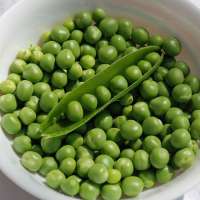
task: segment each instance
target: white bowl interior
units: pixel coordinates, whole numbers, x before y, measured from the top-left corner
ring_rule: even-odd
[[[80,10],[87,10],[99,6],[105,8],[109,14],[119,17],[127,17],[133,20],[135,26],[143,26],[149,29],[150,33],[159,33],[163,35],[172,35],[178,37],[181,41],[184,49],[180,57],[188,62],[194,73],[200,74],[198,66],[200,63],[199,57],[200,41],[199,39],[200,31],[199,27],[200,23],[199,19],[200,15],[200,2],[193,0],[164,0],[160,1],[154,0],[100,0],[57,0],[31,0],[27,1],[23,0],[7,12],[0,20],[0,81],[6,78],[8,69],[18,50],[24,47],[28,47],[32,43],[36,43],[41,33],[50,29],[55,23],[62,22],[62,20]],[[38,198],[46,200],[60,200],[73,199],[50,189],[44,185],[42,178],[37,175],[32,174],[26,171],[20,164],[19,158],[14,152],[10,144],[10,140],[6,136],[0,128],[0,169],[12,180],[18,185]],[[179,176],[169,183],[144,192],[136,199],[149,200],[168,200],[173,199],[181,195],[200,181],[200,175],[199,171],[200,159],[198,158],[194,166]]]

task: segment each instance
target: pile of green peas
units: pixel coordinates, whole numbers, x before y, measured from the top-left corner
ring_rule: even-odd
[[[190,67],[183,61],[174,59],[181,51],[181,44],[176,38],[170,37],[164,38],[159,35],[151,35],[144,27],[135,27],[128,19],[116,19],[107,15],[103,9],[97,8],[91,12],[79,12],[74,17],[66,19],[62,25],[55,26],[52,30],[43,34],[41,45],[33,45],[26,49],[20,50],[10,67],[8,78],[0,83],[0,111],[4,114],[1,120],[1,125],[5,133],[13,137],[13,148],[17,154],[21,156],[21,164],[28,170],[33,173],[37,172],[46,179],[46,185],[69,196],[78,196],[85,200],[96,200],[100,195],[103,200],[120,200],[123,196],[136,197],[145,189],[153,188],[157,183],[162,184],[166,183],[174,177],[177,170],[184,170],[192,165],[198,152],[198,141],[200,137],[200,85],[198,77],[190,73]],[[107,68],[118,58],[147,45],[157,45],[166,52],[163,63],[154,74],[131,93],[127,94],[118,101],[114,103],[89,122],[68,135],[54,138],[43,138],[40,126],[47,118],[48,113],[62,98],[68,92]],[[65,115],[69,121],[74,122],[81,120],[85,113],[93,111],[100,105],[104,104],[110,100],[112,96],[127,88],[132,83],[140,78],[159,60],[160,56],[158,52],[152,52],[136,64],[127,68],[124,73],[113,77],[108,87],[102,85],[96,88],[96,94],[84,94],[79,101],[71,101],[66,108]]]

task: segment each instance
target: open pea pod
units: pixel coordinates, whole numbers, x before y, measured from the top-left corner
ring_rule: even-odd
[[[99,107],[94,111],[85,115],[83,119],[77,122],[72,122],[70,123],[62,120],[58,121],[59,118],[66,108],[68,103],[74,100],[79,100],[82,95],[86,93],[95,93],[96,88],[100,85],[108,86],[111,79],[116,75],[123,74],[124,70],[129,66],[135,64],[140,60],[147,54],[151,52],[155,51],[160,48],[156,46],[149,46],[140,49],[137,51],[124,56],[115,62],[108,68],[98,74],[94,77],[85,82],[81,85],[65,95],[61,101],[56,105],[48,115],[47,119],[42,125],[43,136],[52,137],[56,137],[66,135],[75,130],[81,126],[86,123],[112,103],[116,101],[135,88],[140,85],[140,83],[147,79],[158,67],[162,61],[163,55],[161,57],[159,61],[147,72],[143,76],[128,87],[113,97],[110,101],[103,105]]]

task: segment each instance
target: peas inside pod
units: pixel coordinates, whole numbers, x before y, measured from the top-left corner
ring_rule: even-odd
[[[180,54],[182,47],[179,40],[170,36],[152,35],[145,27],[137,26],[124,17],[119,19],[108,15],[104,9],[97,8],[91,11],[83,11],[65,19],[62,24],[57,25],[42,35],[39,44],[31,46],[18,52],[10,67],[7,79],[0,82],[0,110],[2,114],[1,125],[5,133],[13,137],[13,149],[20,157],[20,161],[24,168],[33,173],[38,173],[43,176],[48,186],[69,196],[78,196],[85,200],[94,200],[100,198],[107,200],[117,200],[127,197],[136,197],[145,189],[151,188],[157,184],[164,184],[172,180],[177,171],[185,170],[193,165],[199,148],[198,143],[200,136],[200,86],[199,77],[193,74],[185,61],[177,60],[175,56]],[[51,127],[43,128],[51,122]],[[53,132],[45,134],[48,129]]]

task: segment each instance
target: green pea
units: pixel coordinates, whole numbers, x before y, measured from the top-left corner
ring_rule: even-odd
[[[158,95],[161,96],[169,97],[169,91],[165,83],[161,81],[159,82],[158,83]]]
[[[198,77],[194,75],[190,74],[185,78],[185,81],[184,82],[190,86],[192,90],[192,93],[197,93],[199,91],[200,87],[200,85]]]
[[[133,27],[132,22],[126,19],[120,19],[118,22],[119,26],[118,33],[122,35],[126,40],[129,39],[131,39],[132,35]]]
[[[69,178],[63,180],[61,183],[60,187],[63,193],[70,196],[74,196],[78,194],[79,192],[80,187],[79,182],[75,176],[72,176],[68,177]]]
[[[136,28],[133,30],[132,37],[133,40],[136,44],[143,45],[147,43],[149,39],[149,35],[148,31],[144,28],[143,27],[139,27],[137,28]]]
[[[82,183],[80,187],[80,192],[79,194],[82,199],[89,200],[96,200],[98,197],[100,193],[99,185],[91,182],[90,181],[86,181]]]
[[[148,189],[153,187],[154,186],[156,182],[156,178],[154,173],[155,172],[151,170],[148,170],[144,171],[140,171],[139,176],[142,180],[144,184],[144,187]]]
[[[90,158],[88,157],[84,157],[77,160],[77,174],[81,177],[86,177],[88,174],[89,169],[94,165],[94,161]]]
[[[43,33],[42,34],[40,38],[40,41],[42,44],[49,41],[50,39],[51,32],[49,31],[47,31]]]
[[[88,111],[92,111],[96,109],[97,107],[97,99],[94,95],[90,94],[84,94],[81,98],[81,103],[84,109],[86,109]]]
[[[150,116],[150,111],[147,103],[143,102],[138,102],[134,104],[132,109],[131,116],[133,116],[134,119],[141,122],[146,119],[146,118]]]
[[[25,125],[29,125],[30,124],[34,121],[35,121],[36,117],[36,114],[31,108],[27,107],[23,107],[20,111],[19,116],[21,120]]]
[[[5,94],[14,93],[16,89],[16,84],[11,80],[6,80],[0,83],[0,94]]]
[[[195,93],[197,94],[193,94],[191,100],[193,110],[200,109],[200,93]]]
[[[161,64],[163,66],[169,69],[174,68],[174,67],[176,63],[176,59],[173,57],[169,56],[165,55],[167,56],[164,56],[164,58]]]
[[[153,35],[149,37],[149,45],[162,46],[163,42],[164,42],[163,38],[159,35]]]
[[[83,71],[81,65],[78,63],[74,63],[70,69],[69,70],[69,74],[68,75],[71,80],[77,80],[83,75]]]
[[[56,152],[58,152],[56,151],[60,148],[61,144],[61,138],[48,138],[42,137],[41,142],[41,146],[43,151],[48,154],[52,154]]]
[[[116,128],[110,128],[109,130],[108,128],[106,135],[107,135],[107,139],[110,140],[111,140],[117,143],[120,143],[121,138],[120,129]]]
[[[162,169],[157,169],[156,172],[156,179],[160,184],[164,184],[168,182],[173,178],[174,174],[172,171],[172,169],[168,166],[166,166]]]
[[[83,32],[79,30],[73,30],[71,33],[70,38],[71,40],[75,40],[76,41],[80,44],[82,42],[83,36]]]
[[[28,61],[30,59],[31,55],[31,50],[29,49],[22,49],[20,50],[19,50],[16,57],[19,59],[21,59],[25,61]]]
[[[163,48],[166,53],[171,56],[176,56],[181,52],[182,46],[181,48],[181,43],[175,38],[171,37],[167,37],[166,39],[165,37],[163,44]]]
[[[121,172],[119,170],[115,169],[109,169],[108,172],[109,173],[107,182],[111,184],[115,184],[119,182],[121,179]]]
[[[143,121],[142,126],[144,133],[144,134],[149,135],[156,135],[160,133],[161,133],[161,132],[163,128],[163,124],[161,120],[155,117],[148,117]]]
[[[109,156],[104,154],[100,154],[102,155],[97,156],[95,160],[95,164],[96,163],[102,164],[109,169],[112,169],[114,164],[114,159],[113,161],[112,157]]]
[[[110,89],[113,91],[111,92],[118,93],[127,88],[128,87],[128,83],[126,79],[125,80],[124,76],[120,75],[116,75],[115,77],[111,79],[110,84]]]
[[[102,35],[102,34],[98,27],[94,26],[91,26],[87,27],[87,28],[84,34],[84,38],[86,41],[86,42],[90,44],[94,44],[99,41]]]
[[[65,41],[62,46],[63,46],[63,49],[67,49],[71,50],[71,51],[75,57],[76,58],[78,58],[80,55],[80,48],[79,43],[75,40],[67,40],[69,41]]]
[[[198,118],[194,120],[191,125],[190,129],[191,137],[196,140],[200,138],[200,119]]]
[[[36,123],[33,123],[29,124],[29,125],[27,129],[27,134],[30,138],[35,139],[39,139],[41,136],[41,129],[40,124]]]
[[[126,120],[128,121],[124,122],[120,128],[120,131],[123,138],[127,140],[135,140],[139,138],[142,134],[142,129],[141,125],[137,122],[133,120]]]
[[[166,150],[167,148],[168,152],[173,153],[177,150],[172,146],[171,141],[171,136],[173,135],[169,134],[165,136],[164,137],[162,141],[162,145]]]
[[[162,147],[161,146],[161,142],[159,138],[155,136],[149,136],[145,137],[145,138],[143,142],[143,148],[146,152],[151,153],[154,148]]]
[[[44,73],[43,75],[42,82],[47,83],[51,82],[50,81],[50,74],[48,73]]]
[[[34,93],[37,97],[41,97],[43,93],[47,91],[50,92],[51,91],[51,87],[49,86],[50,85],[44,82],[39,82],[35,84],[34,87]]]
[[[68,39],[70,35],[69,30],[65,27],[61,25],[57,25],[59,26],[56,26],[52,29],[51,34],[52,41],[53,40],[57,42],[62,43],[67,40],[68,40]]]
[[[123,123],[126,122],[127,119],[126,116],[122,115],[117,117],[116,117],[113,122],[114,122],[115,127],[120,128]]]
[[[80,62],[81,66],[85,69],[88,69],[94,67],[95,63],[95,61],[94,57],[93,57],[90,55],[85,55],[81,57]]]
[[[48,53],[55,55],[56,55],[60,52],[61,48],[61,45],[58,43],[54,41],[49,41],[45,43],[44,43],[42,47],[42,50],[45,54]]]
[[[55,58],[53,54],[47,53],[43,55],[40,61],[40,67],[45,71],[49,73],[53,71],[55,66]]]
[[[140,94],[141,94],[143,98],[148,100],[154,98],[158,95],[158,86],[157,82],[156,82],[152,80],[146,80],[141,84],[140,89]]]
[[[17,85],[21,80],[21,76],[20,75],[15,73],[12,73],[8,75],[8,80],[14,81],[13,82]]]
[[[0,96],[0,110],[5,113],[9,113],[15,111],[17,108],[17,102],[15,96],[12,94],[7,94]]]
[[[101,184],[107,181],[108,177],[108,171],[106,167],[102,164],[97,163],[95,164],[89,169],[88,174],[88,178],[93,182],[99,184]]]
[[[132,104],[133,102],[133,97],[131,93],[127,93],[127,94],[123,96],[120,100],[120,104],[123,106],[127,106]]]
[[[147,170],[150,166],[149,158],[149,154],[145,151],[140,149],[136,151],[134,155],[133,162],[135,169],[140,170]]]
[[[129,148],[125,149],[123,149],[120,154],[120,157],[123,158],[127,158],[131,160],[133,160],[134,155],[135,153],[133,149]]]
[[[56,159],[60,162],[62,162],[64,159],[69,158],[75,158],[76,152],[73,146],[69,145],[65,145],[61,147],[56,153]]]
[[[192,121],[196,119],[199,119],[200,117],[200,110],[194,110],[192,113]]]
[[[43,175],[41,176],[46,176],[49,172],[58,168],[58,165],[55,159],[53,158],[55,157],[44,157],[43,160],[41,167],[39,171],[39,174]]]
[[[159,53],[155,52],[152,52],[148,54],[145,56],[146,61],[147,60],[148,61],[153,65],[157,63],[160,59],[160,57]]]
[[[127,68],[126,68],[125,72],[125,76],[129,83],[131,83],[135,81],[136,81],[142,77],[142,73],[140,69],[140,68],[135,65],[133,65],[131,66]]]
[[[87,69],[83,71],[82,77],[82,81],[85,81],[94,77],[95,75],[95,70],[93,69]]]
[[[132,105],[127,106],[123,107],[122,114],[127,117],[131,117],[132,109]]]
[[[63,181],[65,180],[65,176],[60,170],[56,169],[53,169],[55,170],[51,170],[47,175],[46,178],[46,182],[48,186],[54,189],[58,189]]]
[[[183,149],[182,149],[176,152],[173,158],[173,160],[175,164],[176,167],[184,169],[191,167],[195,159],[195,156],[193,151],[189,148],[185,148]]]
[[[66,86],[68,81],[66,73],[59,71],[55,71],[52,75],[51,79],[52,85],[56,88],[62,88]]]
[[[109,64],[115,61],[118,55],[116,48],[114,46],[108,45],[109,46],[104,46],[99,49],[98,52],[98,58],[101,63],[104,63]]]
[[[70,32],[74,30],[75,26],[74,20],[72,18],[68,17],[67,20],[66,18],[63,24]]]
[[[26,64],[26,62],[24,60],[20,59],[15,59],[10,66],[10,71],[11,73],[22,74],[25,68]]]
[[[180,108],[176,107],[171,107],[167,112],[165,116],[165,120],[170,123],[171,123],[173,119],[174,119],[178,116],[184,115],[183,114],[183,112]]]
[[[85,12],[80,12],[76,14],[74,19],[75,21],[76,26],[80,29],[83,29],[91,25],[92,23],[92,16],[90,12],[87,12],[83,11]]]
[[[142,146],[142,140],[140,139],[135,140],[137,141],[131,141],[129,144],[130,147],[135,151],[141,148]]]
[[[59,170],[60,169],[67,177],[71,175],[72,175],[75,170],[76,166],[76,161],[72,158],[68,157],[70,158],[66,158],[63,160],[62,161],[60,164]]]
[[[171,126],[173,130],[180,129],[184,129],[188,130],[190,126],[190,123],[188,119],[184,116],[178,116],[172,120],[172,124]]]
[[[118,23],[115,19],[110,17],[107,17],[105,18],[100,22],[99,27],[105,37],[111,37],[117,32],[118,28]]]
[[[77,156],[76,154],[77,159],[84,158],[91,158],[91,160],[94,156],[93,155],[93,151],[92,151],[86,146],[79,146],[77,149]]]
[[[103,153],[108,155],[115,159],[118,157],[119,157],[120,153],[120,150],[118,145],[114,142],[110,140],[108,140],[104,142],[102,147],[102,151]]]
[[[104,104],[108,102],[111,98],[111,94],[109,90],[104,86],[102,85],[103,86],[98,86],[96,89],[96,95],[99,103],[103,105]]]
[[[159,147],[158,148],[154,148],[151,153],[150,156],[150,161],[153,167],[155,167],[157,169],[161,169],[163,168],[168,164],[169,160],[169,153],[166,149]]]
[[[38,144],[34,144],[32,147],[32,151],[37,153],[41,155],[42,156],[44,156],[44,153],[40,145]]]
[[[21,162],[24,167],[31,172],[37,172],[40,168],[42,164],[42,157],[37,153],[32,151],[28,151],[26,152],[22,155]]]
[[[123,36],[116,34],[117,35],[113,35],[111,38],[111,42],[110,40],[111,45],[115,47],[118,52],[122,52],[125,51],[126,47],[126,41]]]
[[[137,65],[142,72],[144,74],[149,71],[152,67],[151,63],[148,61],[144,60],[140,60],[137,64]]]
[[[144,184],[141,178],[134,176],[129,176],[131,177],[127,177],[122,181],[122,185],[121,185],[123,193],[127,196],[130,197],[135,197],[139,195],[143,190],[144,186]]]
[[[94,47],[87,44],[83,44],[82,46],[81,44],[81,56],[88,55],[89,55],[95,58],[96,56],[96,49]]]
[[[86,144],[92,149],[97,150],[101,149],[103,145],[106,140],[106,135],[104,131],[105,130],[103,130],[99,128],[95,128],[91,129],[91,130],[87,132],[86,139]]]
[[[197,142],[198,141],[193,140],[192,139],[189,143],[188,147],[193,151],[195,155],[197,155],[199,151],[199,146]]]
[[[122,192],[121,188],[119,184],[111,185],[112,184],[107,184],[102,187],[101,195],[104,200],[117,200],[121,199],[122,193]]]
[[[167,75],[168,71],[168,69],[164,67],[160,66],[156,71],[154,74],[154,80],[157,81],[163,81],[164,80],[166,75]]]
[[[24,135],[19,135],[21,136],[17,136],[14,140],[13,143],[13,147],[16,152],[16,153],[20,154],[24,154],[27,151],[31,150],[32,146],[31,143],[31,139],[28,137]]]
[[[190,73],[190,69],[188,65],[183,61],[176,61],[175,66],[173,66],[178,68],[183,72],[184,76],[186,76]]]
[[[32,96],[33,92],[33,85],[30,81],[24,80],[20,82],[19,83],[17,86],[16,94],[18,99],[22,101],[28,101],[31,96]]]
[[[99,73],[103,71],[109,67],[111,65],[107,64],[102,64],[98,65],[98,66],[96,70],[96,73]]]
[[[39,98],[37,96],[34,96],[30,97],[29,102],[28,100],[25,104],[25,106],[31,109],[35,112],[38,112],[39,108]]]
[[[98,41],[96,45],[96,49],[98,50],[102,47],[108,46],[109,44],[108,40],[102,39]]]
[[[111,115],[110,114],[106,112],[103,112],[99,114],[95,119],[95,126],[102,129],[106,131],[107,130],[112,127],[113,122],[111,121],[113,120]]]
[[[8,113],[10,114],[6,114],[2,117],[1,121],[1,125],[3,129],[7,134],[12,135],[19,133],[19,132],[21,129],[21,123],[17,117],[16,118],[15,114],[12,114]]]
[[[44,122],[47,118],[47,115],[43,114],[39,114],[41,115],[37,115],[36,121],[39,123],[40,123]]]
[[[55,93],[50,91],[47,91],[43,93],[40,100],[40,107],[44,112],[48,112],[57,104],[58,100],[58,98]]]
[[[156,116],[162,116],[168,111],[171,106],[171,102],[170,101],[167,97],[161,96],[159,97],[157,97],[151,100],[149,106],[150,108]]]
[[[73,134],[69,134],[66,139],[67,144],[72,145],[76,150],[79,146],[83,145],[84,140],[83,142],[83,137],[80,135],[76,133],[71,133]]]
[[[30,62],[32,63],[39,64],[41,60],[41,59],[43,56],[43,52],[40,50],[34,50],[31,55],[30,58]]]
[[[56,58],[56,62],[58,66],[62,69],[66,69],[71,67],[75,62],[75,58],[71,50],[67,49],[62,49],[64,50],[61,50],[58,54]]]
[[[136,52],[138,49],[136,47],[132,46],[129,47],[128,46],[124,53],[126,55],[130,53]]]
[[[165,78],[168,85],[172,87],[177,85],[183,83],[184,79],[184,75],[182,71],[178,68],[173,68],[169,70]]]
[[[105,10],[104,10],[101,8],[96,8],[93,12],[93,19],[98,23],[99,22],[106,17],[106,13]]]

